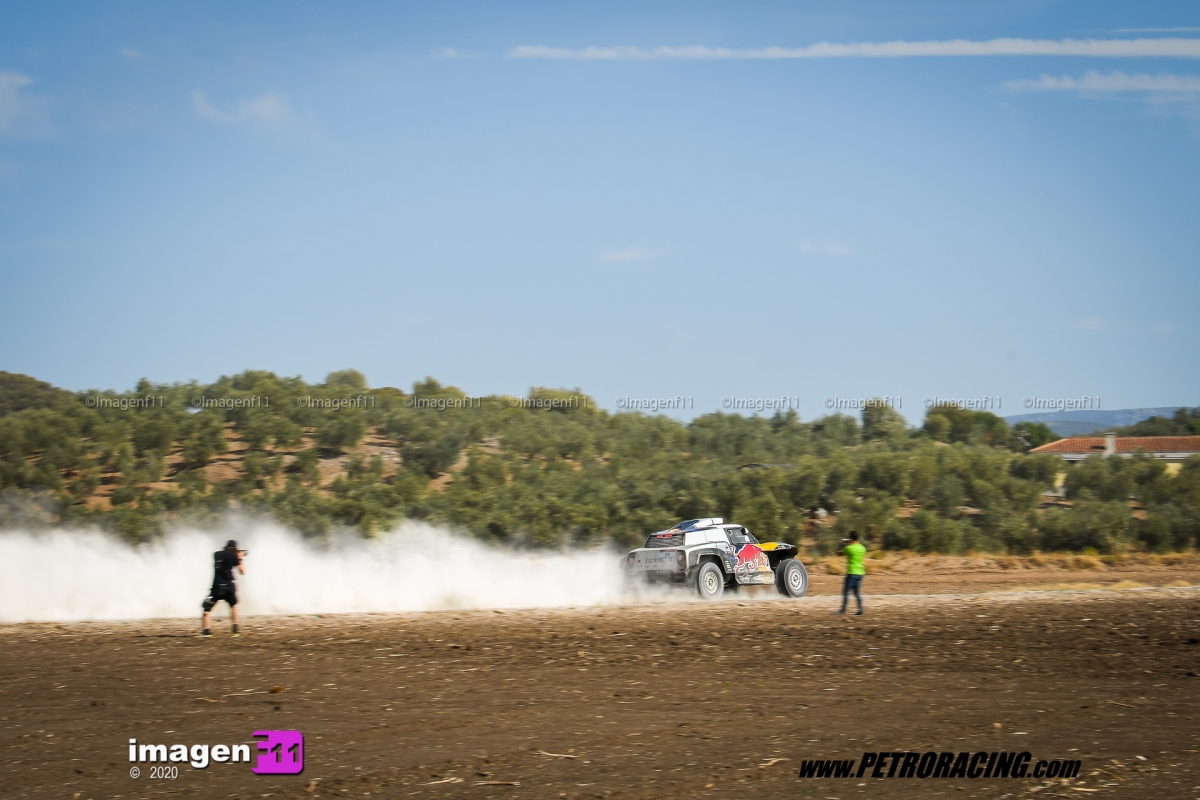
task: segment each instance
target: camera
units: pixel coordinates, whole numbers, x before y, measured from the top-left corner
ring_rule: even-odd
[[[848,538],[844,538],[839,541],[843,545],[848,545],[852,540]]]
[[[248,556],[249,552],[248,550],[242,550],[240,549],[237,551],[239,556]]]

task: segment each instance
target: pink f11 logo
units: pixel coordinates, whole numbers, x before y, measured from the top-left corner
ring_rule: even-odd
[[[303,733],[295,730],[254,731],[254,737],[266,737],[264,741],[257,741],[258,751],[257,764],[251,771],[256,774],[300,774],[303,770]]]

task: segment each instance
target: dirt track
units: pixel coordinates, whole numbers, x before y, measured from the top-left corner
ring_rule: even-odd
[[[1008,556],[916,556],[875,551],[866,562],[868,587],[873,594],[932,594],[1060,588],[1100,588],[1114,586],[1118,588],[1200,585],[1200,558],[1195,554],[1173,554],[1166,557],[1138,556],[1106,562],[1096,557],[1066,554],[1037,555],[1023,558]],[[823,563],[810,565],[811,594],[841,593],[840,559],[828,559]],[[838,574],[828,574],[828,567],[833,567]]]
[[[833,598],[814,596],[795,602],[747,595],[721,602],[578,610],[252,619],[239,639],[230,638],[223,622],[213,640],[198,640],[193,621],[11,625],[0,628],[0,795],[7,797],[278,797],[555,798],[1028,796],[1199,797],[1200,590],[1194,589],[869,597],[867,617],[833,617]],[[863,751],[1030,751],[1035,759],[1080,758],[1084,768],[1072,786],[1036,779],[797,779],[801,759],[859,758]],[[130,777],[126,743],[246,743],[255,729],[299,728],[306,736],[306,768],[300,776],[254,776],[244,764],[183,765],[174,781]]]

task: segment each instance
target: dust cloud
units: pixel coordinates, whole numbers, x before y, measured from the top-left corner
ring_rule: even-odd
[[[231,537],[251,553],[245,558],[246,575],[238,577],[239,610],[246,615],[389,612],[465,609],[539,608],[605,605],[631,601],[623,593],[618,553],[608,549],[555,552],[532,552],[491,546],[425,523],[407,522],[386,536],[370,540],[349,536],[318,544],[274,524],[237,523],[212,531],[178,530],[157,543],[135,547],[94,532],[0,532],[0,561],[6,568],[0,587],[0,622],[122,620],[198,616],[212,581],[212,555]],[[215,613],[225,616],[226,605],[220,604]]]

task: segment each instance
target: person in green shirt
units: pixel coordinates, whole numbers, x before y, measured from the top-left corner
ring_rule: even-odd
[[[843,540],[844,546],[842,551],[847,558],[846,573],[843,586],[842,603],[841,609],[836,613],[845,614],[850,592],[854,593],[858,607],[857,615],[863,615],[863,606],[861,592],[861,585],[865,573],[864,560],[866,549],[859,541],[859,534],[855,531],[851,531],[848,540]]]

